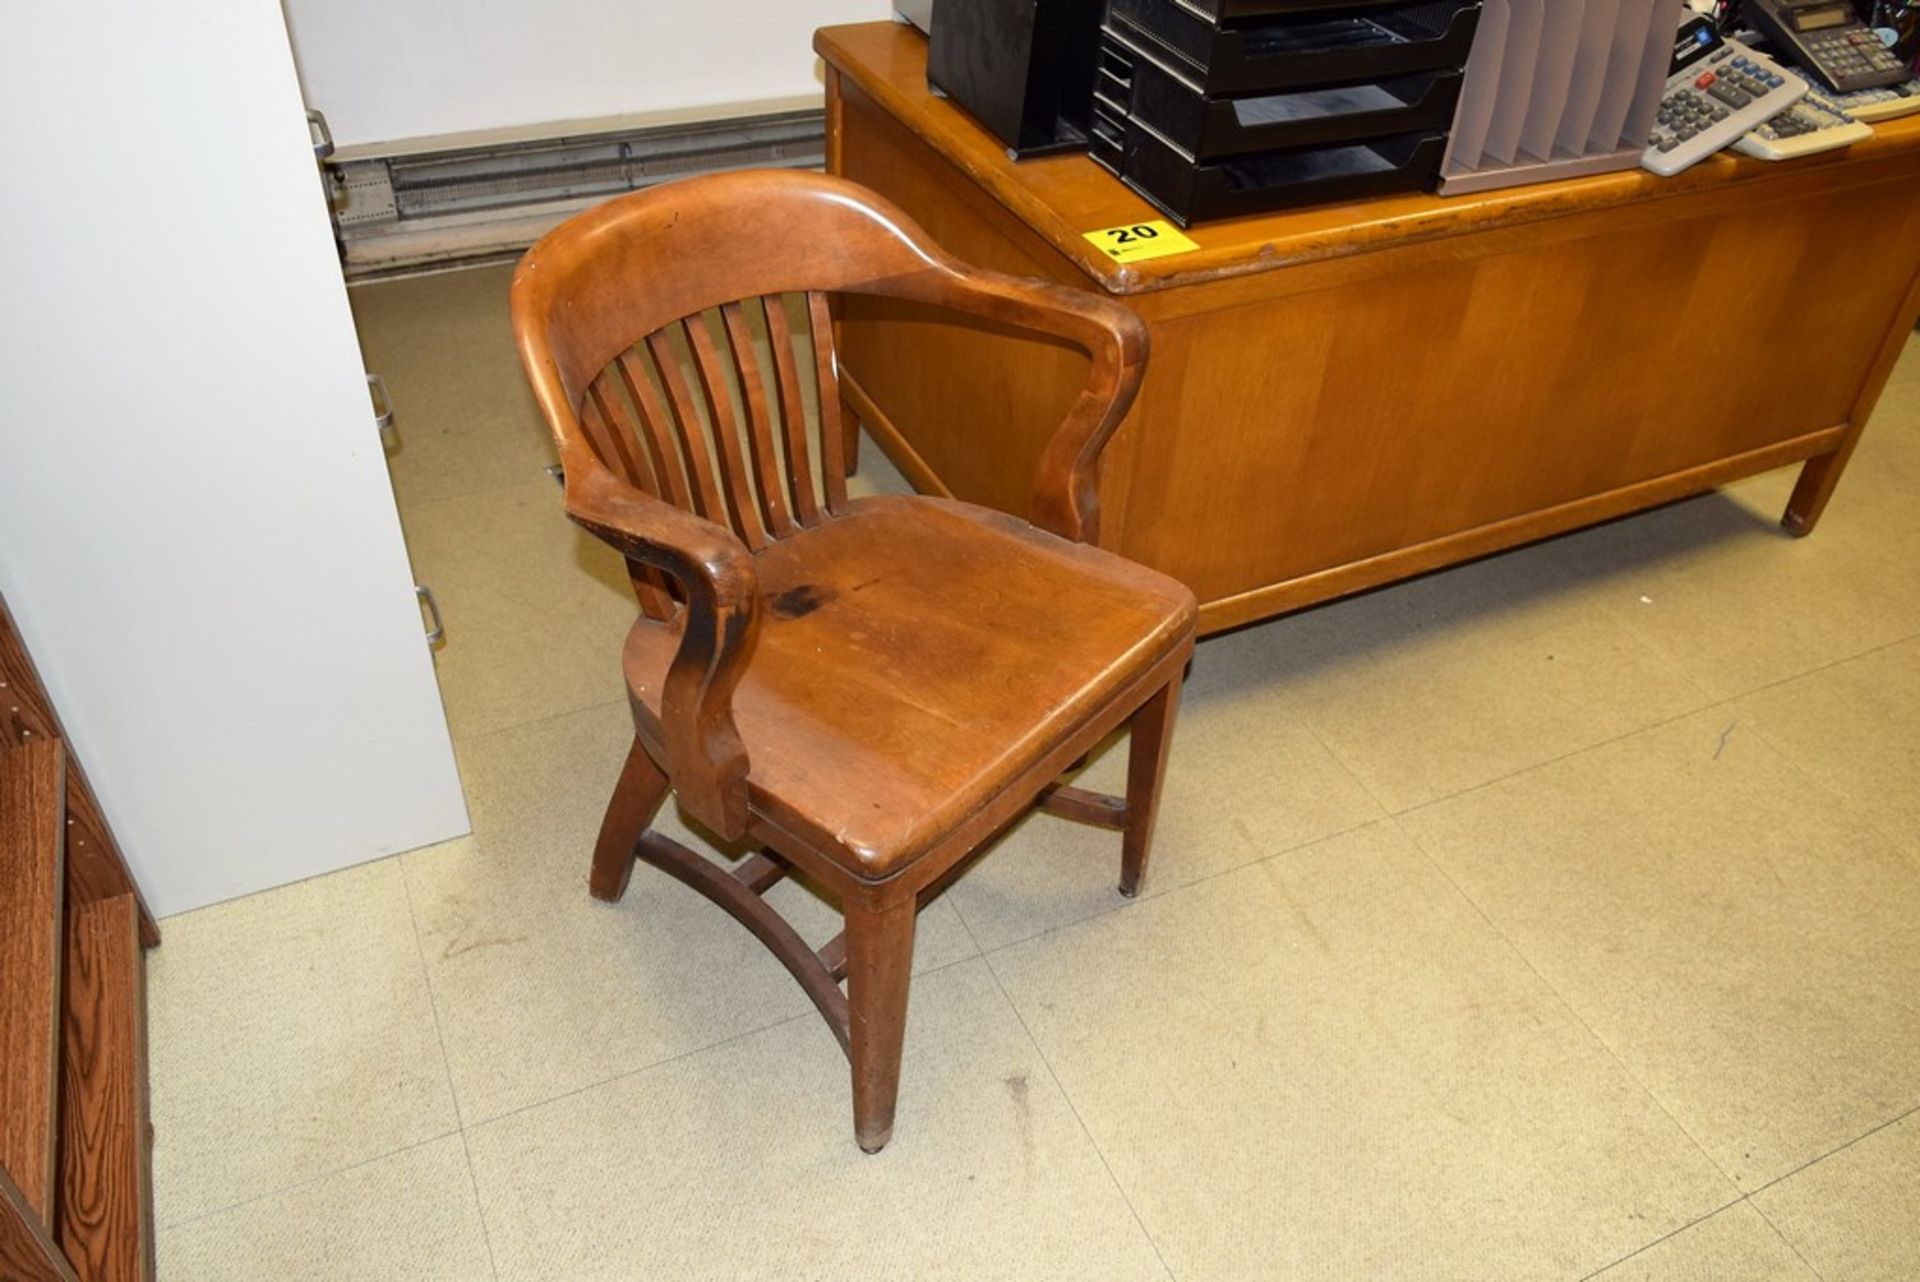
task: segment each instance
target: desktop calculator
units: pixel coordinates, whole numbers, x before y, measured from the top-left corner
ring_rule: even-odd
[[[1742,9],[1747,21],[1773,45],[1835,92],[1847,92],[1905,82],[1912,72],[1891,52],[1876,33],[1862,22],[1849,0],[1749,0]]]
[[[1920,76],[1903,84],[1879,87],[1834,96],[1835,101],[1857,120],[1868,123],[1897,118],[1920,111]]]
[[[1734,143],[1734,149],[1742,154],[1770,161],[1791,159],[1846,147],[1872,135],[1872,127],[1854,118],[1834,97],[1811,85],[1807,96],[1787,110],[1755,127]]]
[[[1675,56],[1649,144],[1640,161],[1645,169],[1663,176],[1673,176],[1726,147],[1799,102],[1809,90],[1807,82],[1756,51],[1722,41],[1710,19],[1692,18],[1682,24]]]

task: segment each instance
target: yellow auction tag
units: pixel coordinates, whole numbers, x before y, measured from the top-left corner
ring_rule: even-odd
[[[1083,234],[1116,263],[1132,263],[1195,251],[1199,246],[1171,224],[1162,219],[1134,224],[1108,228]]]

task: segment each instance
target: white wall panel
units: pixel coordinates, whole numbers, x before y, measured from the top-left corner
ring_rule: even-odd
[[[7,249],[0,346],[0,583],[155,912],[165,914],[465,832],[465,812],[313,157],[281,12],[268,4],[178,0],[163,5],[14,5],[0,56],[0,241]]]
[[[345,145],[577,119],[703,107],[821,93],[811,34],[819,26],[887,17],[890,0],[556,0],[535,4],[520,0],[284,0],[307,102],[325,112],[337,141]]]

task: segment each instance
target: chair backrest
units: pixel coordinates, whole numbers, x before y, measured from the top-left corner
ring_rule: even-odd
[[[752,549],[842,508],[846,501],[829,295],[865,293],[921,301],[1068,338],[1094,358],[1087,388],[1068,421],[1092,416],[1098,439],[1071,443],[1097,451],[1129,405],[1145,352],[1144,329],[1129,312],[1094,295],[978,271],[947,256],[896,207],[856,184],[814,173],[778,170],[742,172],[671,183],[607,203],[566,222],[529,250],[514,281],[514,317],[529,374],[563,449],[576,434],[623,482],[732,529]],[[809,393],[817,400],[817,478],[808,466],[803,404]],[[1059,531],[1086,538],[1086,528]]]
[[[730,836],[744,815],[745,759],[731,725],[730,699],[758,618],[754,602],[731,600],[707,569],[731,555],[713,541],[722,532],[748,554],[843,512],[848,504],[829,296],[848,293],[881,295],[961,311],[1067,339],[1090,355],[1089,380],[1038,463],[1032,515],[1036,523],[1072,539],[1095,536],[1098,454],[1132,402],[1146,356],[1145,326],[1126,309],[1092,294],[972,269],[942,252],[898,208],[864,188],[823,174],[747,170],[672,183],[614,200],[568,220],[528,251],[513,281],[512,315],[524,365],[560,448],[571,515],[627,552],[643,610],[658,620],[675,615],[668,581],[690,604],[685,638],[663,701],[663,729],[699,762],[669,766],[692,810]],[[629,520],[607,520],[607,496],[616,492]],[[670,520],[650,502],[694,514],[701,521]],[[816,431],[809,431],[805,406],[811,393]]]

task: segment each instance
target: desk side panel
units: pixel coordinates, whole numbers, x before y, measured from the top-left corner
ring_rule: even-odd
[[[1391,271],[1212,311],[1189,311],[1157,321],[1121,552],[1180,577],[1211,603],[1759,451],[1846,423],[1920,264],[1920,189],[1904,180],[1690,216],[1684,201],[1668,203],[1669,218],[1475,257],[1446,253],[1423,263],[1395,255]]]

